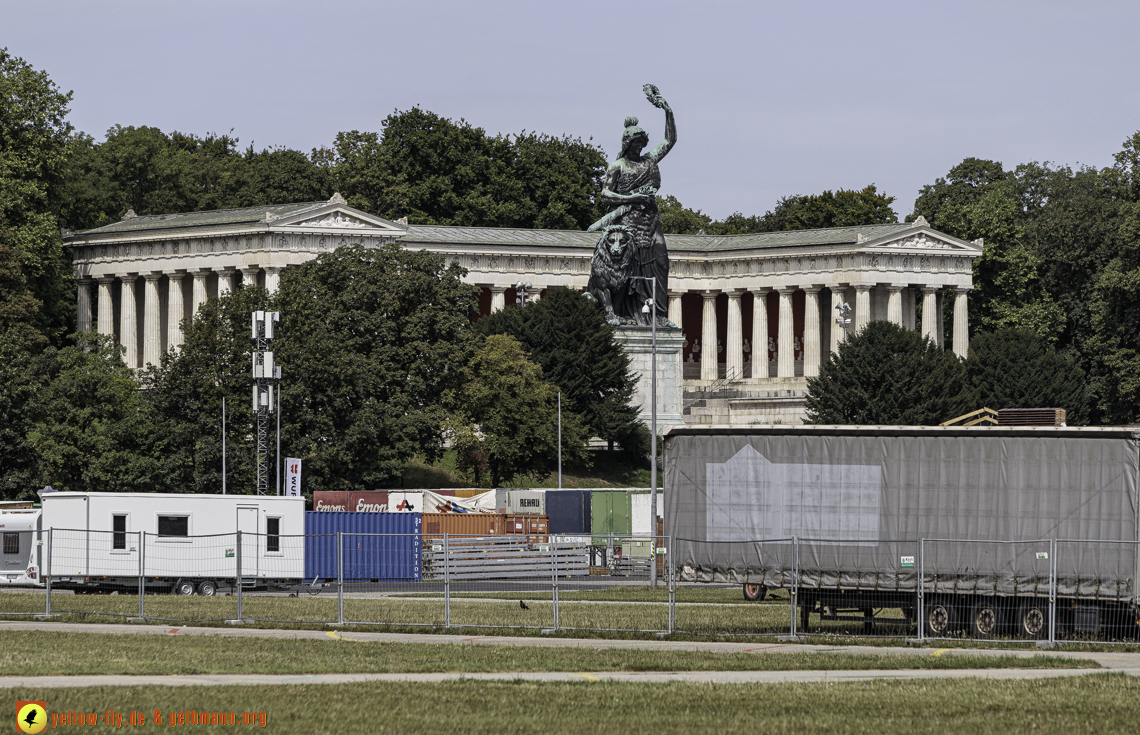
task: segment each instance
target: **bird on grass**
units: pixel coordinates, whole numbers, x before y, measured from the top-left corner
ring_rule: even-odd
[[[524,610],[529,610],[529,608],[525,603],[524,601],[520,600],[519,603],[521,609]]]

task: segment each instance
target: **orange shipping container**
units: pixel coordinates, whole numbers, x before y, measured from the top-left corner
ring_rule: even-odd
[[[531,542],[546,543],[549,531],[549,525],[548,516],[526,515],[507,515],[505,519],[505,529],[507,534],[527,535],[527,541]]]
[[[422,532],[423,538],[442,538],[443,534],[475,536],[500,535],[504,533],[504,516],[496,514],[480,513],[423,513],[422,518]]]

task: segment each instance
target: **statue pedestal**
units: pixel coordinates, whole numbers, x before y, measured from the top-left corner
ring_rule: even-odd
[[[656,335],[657,351],[657,426],[659,434],[665,425],[683,425],[683,347],[685,339],[680,328],[659,328]],[[653,338],[652,327],[624,326],[615,328],[615,339],[623,348],[630,359],[631,370],[637,378],[637,386],[634,397],[634,403],[639,406],[639,417],[649,427],[651,420],[652,406],[650,402],[652,379]]]

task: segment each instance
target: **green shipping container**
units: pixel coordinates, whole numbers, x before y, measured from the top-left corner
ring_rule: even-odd
[[[614,534],[620,534],[627,535],[631,533],[632,521],[632,506],[630,492],[626,490],[592,490],[591,495],[591,529],[593,533]],[[594,536],[593,545],[606,545],[607,538]]]

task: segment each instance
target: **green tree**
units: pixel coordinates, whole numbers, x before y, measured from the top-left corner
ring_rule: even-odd
[[[1009,408],[1036,408],[1059,407],[1065,409],[1068,425],[1082,425],[1088,421],[1088,396],[1085,375],[1074,355],[1056,349],[1031,329],[1011,329],[976,334],[971,340],[965,365],[967,380],[972,392],[974,407]]]
[[[476,352],[464,370],[463,382],[454,399],[457,411],[449,425],[461,468],[473,472],[476,482],[480,482],[482,470],[486,472],[493,487],[518,475],[545,476],[555,467],[558,453],[557,387],[543,379],[542,368],[529,360],[520,342],[510,335],[492,334],[486,338],[484,346]],[[564,410],[562,416],[562,449],[564,462],[580,464],[586,462],[588,433],[573,412]]]
[[[17,255],[27,288],[40,304],[36,327],[56,343],[75,328],[75,287],[68,254],[63,250],[56,214],[68,152],[72,127],[66,120],[71,94],[61,92],[44,71],[38,71],[5,49],[0,49],[0,239]]]
[[[254,493],[256,476],[255,454],[249,438],[255,435],[255,421],[251,408],[251,357],[254,346],[250,336],[251,312],[272,306],[265,289],[244,286],[226,296],[207,299],[193,318],[183,322],[183,346],[165,354],[158,368],[149,370],[144,376],[149,399],[155,407],[163,434],[169,437],[169,446],[163,457],[165,474],[174,492],[220,493],[222,485],[222,455],[221,422],[223,397],[226,402],[226,467],[227,493]]]
[[[970,398],[964,366],[958,358],[919,333],[885,321],[874,321],[841,344],[837,355],[833,354],[821,365],[819,377],[809,378],[806,403],[808,424],[872,424],[936,425],[969,410]]]
[[[462,120],[456,122],[417,108],[402,112],[395,112],[384,120],[382,134],[354,131],[339,133],[332,149],[313,150],[312,159],[331,170],[336,187],[352,205],[386,218],[407,217],[412,224],[561,228],[586,228],[597,216],[595,201],[606,164],[602,151],[579,139],[524,132],[516,136],[492,136]]]
[[[476,289],[461,282],[464,270],[427,251],[408,251],[394,244],[377,249],[344,247],[284,272],[274,306],[282,313],[274,353],[282,368],[282,441],[286,452],[305,459],[308,490],[344,490],[394,486],[400,481],[402,466],[415,454],[432,461],[442,455],[443,395],[454,389],[474,347],[475,334],[470,322],[476,310]]]
[[[801,197],[787,217],[785,229],[794,230],[890,223],[897,222],[897,216],[890,206],[896,199],[878,192],[873,184],[859,191],[839,189],[834,192],[829,190],[817,195]]]
[[[169,490],[161,458],[167,449],[165,435],[157,429],[156,416],[133,373],[122,361],[120,349],[109,335],[76,334],[76,346],[50,348],[37,358],[33,369],[45,381],[30,402],[26,445],[35,457],[34,483],[20,492],[24,498],[47,483],[58,490],[92,492],[148,492]]]
[[[649,450],[649,433],[638,419],[638,408],[632,404],[637,379],[630,370],[628,357],[615,340],[613,327],[606,323],[602,310],[583,294],[564,288],[548,289],[543,299],[531,303],[524,309],[509,307],[481,319],[477,325],[483,335],[509,334],[522,343],[530,359],[541,367],[544,378],[562,391],[564,412],[568,410],[580,416],[591,435],[620,445],[625,453],[632,457],[643,457]]]

